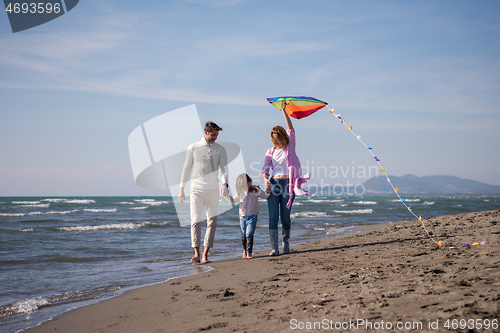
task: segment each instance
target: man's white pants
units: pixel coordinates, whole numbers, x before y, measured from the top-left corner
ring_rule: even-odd
[[[190,193],[190,203],[191,225],[191,232],[192,248],[200,247],[201,243],[201,222],[203,219],[203,208],[205,207],[206,212],[207,224],[206,232],[204,240],[204,247],[212,248],[216,229],[218,209],[219,197],[219,188],[211,189],[203,189],[191,188]]]

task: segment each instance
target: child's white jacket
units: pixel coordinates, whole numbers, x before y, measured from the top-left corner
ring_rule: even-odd
[[[244,198],[239,198],[238,194],[233,197],[228,195],[224,197],[232,204],[239,202],[239,215],[242,216],[254,215],[259,213],[258,202],[258,198],[262,198],[265,199],[269,197],[270,193],[264,192],[258,187],[256,187],[257,191],[248,193],[243,193]]]

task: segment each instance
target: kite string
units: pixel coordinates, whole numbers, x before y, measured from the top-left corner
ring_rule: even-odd
[[[362,141],[360,136],[355,134],[353,130],[351,125],[347,125],[345,121],[340,114],[336,114],[336,116],[341,122],[358,140],[360,142],[367,148],[372,156],[375,160],[379,167],[379,171],[385,175],[388,182],[391,186],[395,193],[398,197],[407,210],[416,218],[421,222],[423,228],[429,237],[433,242],[439,246],[438,242],[435,241],[426,228],[421,216],[417,216],[407,204],[405,199],[401,197],[398,193],[399,189],[393,185],[386,171],[382,166],[379,159],[374,155],[373,151],[371,146],[367,145]],[[334,114],[334,109],[330,109],[330,113]]]

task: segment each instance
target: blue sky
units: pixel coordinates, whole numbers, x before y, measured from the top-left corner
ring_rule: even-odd
[[[280,112],[267,103],[266,98],[284,95],[306,95],[327,101],[374,150],[389,175],[450,175],[500,185],[499,165],[500,119],[500,3],[496,1],[230,1],[112,1],[82,0],[72,11],[53,21],[23,32],[12,34],[6,13],[0,16],[0,196],[117,195],[164,195],[165,191],[141,189],[135,185],[128,155],[127,139],[132,130],[147,120],[169,111],[195,103],[201,119],[215,121],[224,128],[218,139],[239,144],[252,177],[257,175],[249,165],[262,165],[266,149],[270,147],[269,132],[274,125],[285,125]],[[297,151],[303,165],[309,165],[314,174],[315,167],[366,168],[375,165],[371,155],[326,109],[308,118],[294,121],[297,134]],[[350,178],[313,177],[312,183],[343,183]]]

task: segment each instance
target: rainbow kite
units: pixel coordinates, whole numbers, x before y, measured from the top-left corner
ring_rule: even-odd
[[[285,110],[289,116],[294,118],[299,119],[306,117],[314,113],[322,108],[327,105],[327,103],[317,99],[311,97],[299,96],[286,96],[282,97],[267,98],[268,102],[280,110],[281,110],[282,106],[282,101],[287,103]]]
[[[291,96],[287,96],[283,97],[276,97],[267,99],[272,105],[281,110],[283,101],[287,103],[285,110],[289,116],[299,119],[309,116],[327,105],[327,103],[317,99],[310,97],[299,96],[295,97]],[[371,146],[367,145],[362,141],[360,136],[355,134],[353,130],[353,126],[347,124],[343,117],[339,114],[335,114],[335,115],[340,121],[368,150],[378,165],[379,167],[379,171],[385,175],[388,182],[402,203],[411,214],[421,222],[423,228],[429,237],[433,242],[441,247],[445,245],[441,241],[437,242],[435,241],[427,230],[424,224],[421,216],[416,215],[406,203],[406,199],[401,197],[399,193],[398,194],[399,189],[393,185],[387,173],[385,168],[383,168],[378,157],[374,154]],[[332,107],[330,113],[334,114],[334,110]]]

